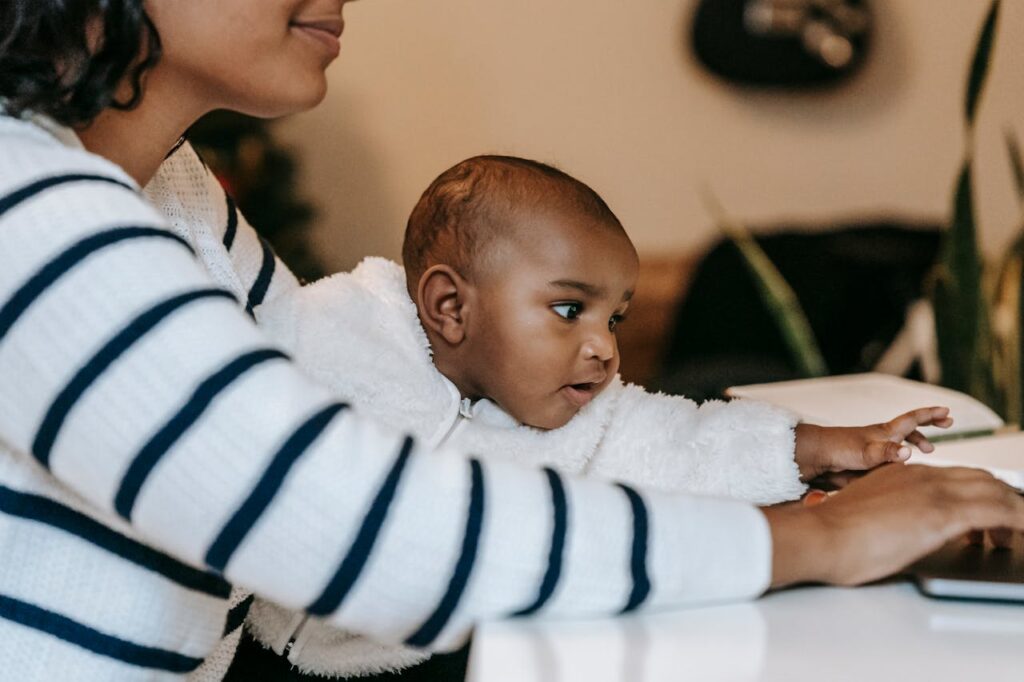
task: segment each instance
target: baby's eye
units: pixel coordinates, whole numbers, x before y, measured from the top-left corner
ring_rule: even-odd
[[[608,325],[610,331],[614,332],[619,324],[621,324],[625,319],[625,315],[617,314],[612,316],[609,320]]]
[[[552,308],[557,315],[569,320],[575,319],[583,312],[583,307],[580,303],[574,302],[554,304]]]

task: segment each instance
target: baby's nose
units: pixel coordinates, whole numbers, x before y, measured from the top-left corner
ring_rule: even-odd
[[[615,356],[617,348],[614,335],[609,332],[592,334],[584,344],[583,348],[584,356],[588,359],[597,359],[603,362],[607,362]]]

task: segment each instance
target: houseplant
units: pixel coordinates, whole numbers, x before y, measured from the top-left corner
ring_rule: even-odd
[[[1024,420],[1024,393],[1021,321],[1024,316],[1024,219],[1018,227],[1016,240],[998,262],[986,263],[978,246],[974,183],[974,139],[976,115],[986,84],[998,24],[1000,0],[992,1],[976,42],[965,90],[964,115],[964,153],[953,190],[950,223],[942,238],[939,258],[926,283],[934,319],[934,332],[942,384],[974,396],[997,411],[1006,420],[1020,425]],[[754,278],[762,298],[777,323],[799,373],[809,377],[828,373],[810,326],[795,294],[744,226],[728,216],[710,192],[705,192],[706,204],[723,231],[734,242]],[[1006,147],[1018,195],[1024,208],[1024,165],[1015,135],[1007,130]]]

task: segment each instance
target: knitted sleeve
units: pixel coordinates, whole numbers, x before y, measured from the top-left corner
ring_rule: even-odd
[[[684,397],[648,393],[637,385],[626,385],[621,389],[605,435],[586,470],[589,474],[659,489],[729,497],[759,504],[771,504],[796,498],[805,490],[794,457],[796,417],[785,410],[755,401],[709,401],[699,406]]]
[[[659,494],[454,454],[424,452],[412,439],[371,423],[304,376],[253,324],[242,300],[214,282],[196,260],[191,243],[174,233],[122,173],[86,153],[10,139],[0,142],[0,437],[28,466],[41,467],[100,511],[122,518],[153,546],[187,562],[221,572],[232,582],[277,602],[386,641],[442,648],[458,645],[474,621],[516,614],[590,615],[757,596],[770,582],[770,533],[762,513],[743,503]]]
[[[274,253],[270,245],[251,227],[230,196],[226,194],[215,176],[205,165],[190,145],[185,143],[162,163],[156,175],[146,184],[143,197],[167,220],[169,229],[189,243],[196,251],[204,267],[215,283],[231,291],[250,313],[257,307],[298,286],[296,278]]]

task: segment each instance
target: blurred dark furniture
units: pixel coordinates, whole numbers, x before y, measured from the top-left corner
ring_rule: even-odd
[[[831,375],[870,370],[901,328],[908,305],[923,295],[926,278],[936,259],[942,225],[932,223],[878,222],[844,224],[824,231],[821,227],[779,226],[767,233],[756,229],[757,240],[795,292],[804,309]],[[782,380],[798,377],[781,335],[763,303],[750,272],[732,242],[722,240],[699,262],[669,329],[661,370],[646,383],[652,388],[700,399],[720,397],[724,389],[732,385]]]

